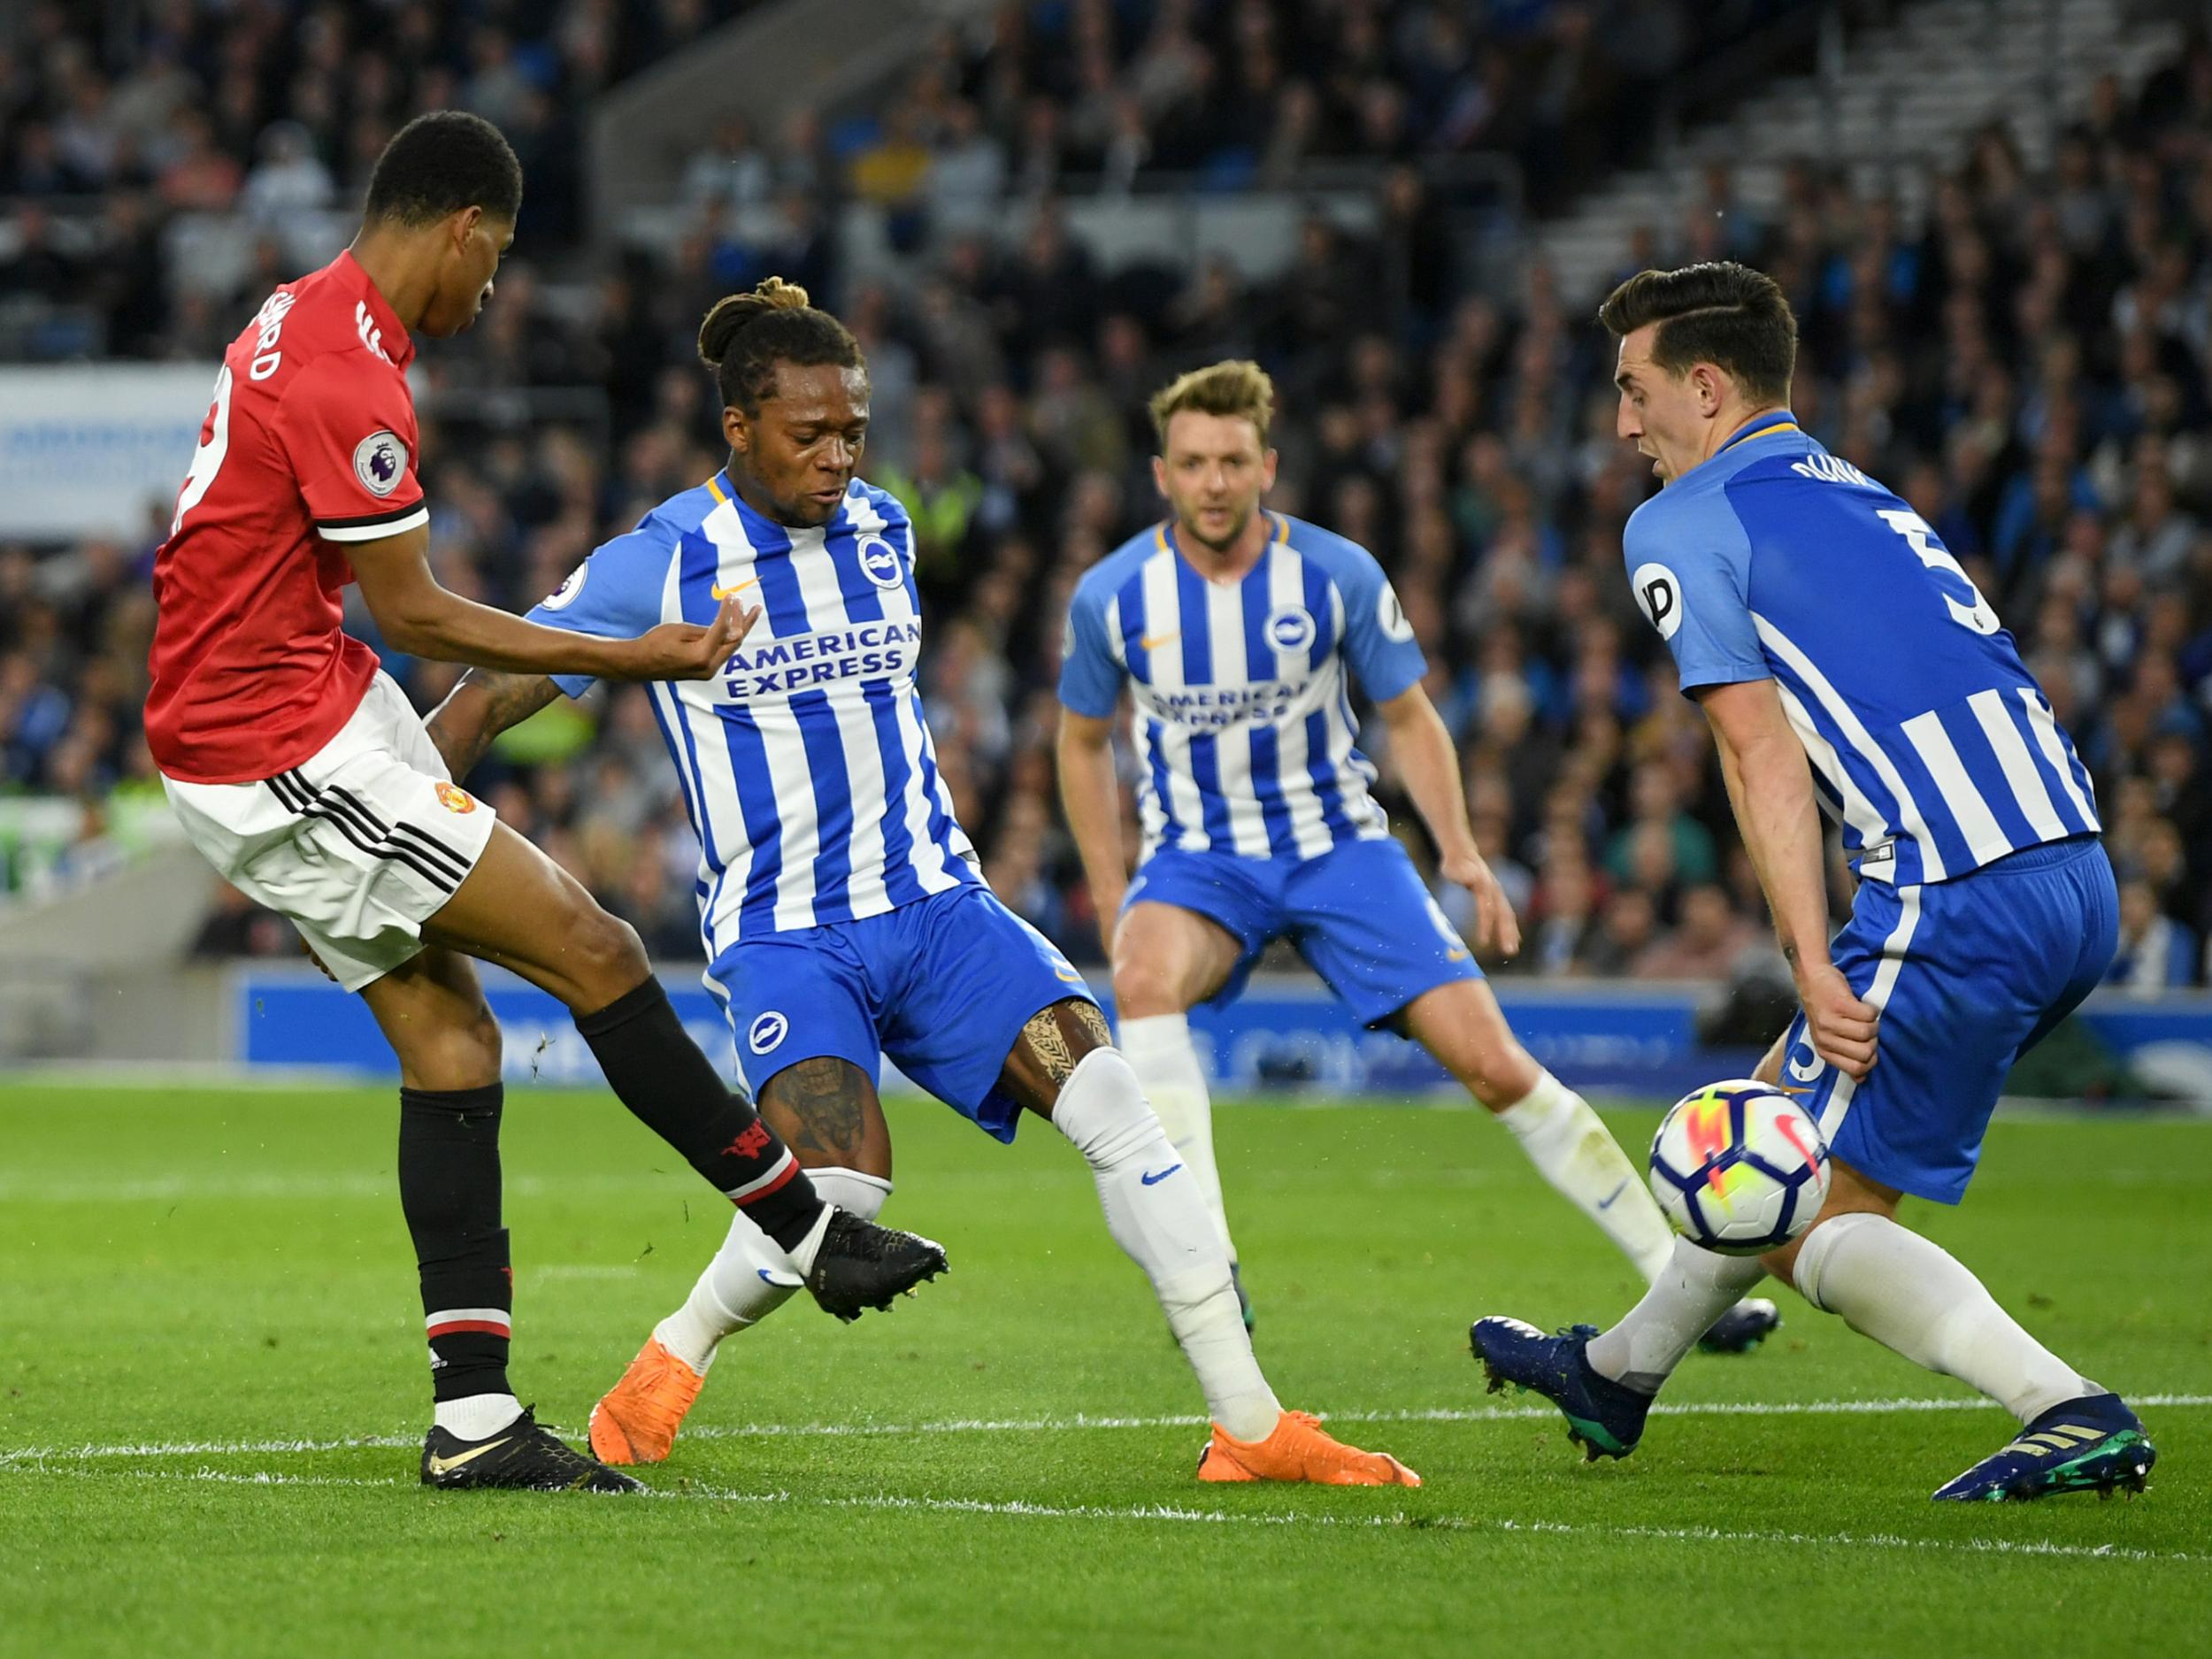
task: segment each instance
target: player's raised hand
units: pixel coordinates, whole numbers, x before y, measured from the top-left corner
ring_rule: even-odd
[[[1448,855],[1440,860],[1440,868],[1445,878],[1466,887],[1475,900],[1477,910],[1476,935],[1472,942],[1478,952],[1494,949],[1509,959],[1517,954],[1522,939],[1514,910],[1487,864],[1479,855],[1470,850]]]
[[[1864,1079],[1878,1059],[1879,1010],[1853,992],[1843,974],[1830,964],[1801,969],[1798,976],[1798,990],[1807,1020],[1807,1035],[1819,1057],[1855,1079]]]
[[[643,680],[706,680],[717,676],[762,614],[759,607],[741,608],[733,598],[725,598],[710,624],[666,623],[650,630],[634,641],[642,670],[634,678]]]

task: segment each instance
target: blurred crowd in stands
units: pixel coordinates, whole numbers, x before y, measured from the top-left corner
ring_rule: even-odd
[[[593,545],[719,464],[710,380],[691,356],[697,320],[716,296],[774,269],[840,310],[869,352],[876,420],[863,472],[910,505],[929,620],[925,693],[946,777],[1000,895],[1080,959],[1098,956],[1096,923],[1056,808],[1050,751],[1061,616],[1079,572],[1155,517],[1145,397],[1173,371],[1225,356],[1256,356],[1278,379],[1282,480],[1271,502],[1365,543],[1388,568],[1432,664],[1427,686],[1462,747],[1476,834],[1525,920],[1524,973],[1724,978],[1770,946],[1701,719],[1625,592],[1620,526],[1652,487],[1646,463],[1613,436],[1612,343],[1535,261],[1507,286],[1476,282],[1418,158],[1440,150],[1554,151],[1536,198],[1619,162],[1635,134],[1578,116],[1700,45],[1703,7],[1490,4],[1479,31],[1425,6],[1052,3],[947,42],[858,145],[803,119],[767,134],[731,120],[686,170],[689,228],[665,257],[558,248],[573,222],[540,227],[541,257],[511,265],[476,330],[419,358],[434,563],[449,587],[518,610],[551,590]],[[1995,603],[2090,765],[2124,893],[2119,979],[2147,989],[2205,980],[2212,887],[2212,51],[2200,37],[2137,92],[2108,81],[2040,172],[1995,127],[1932,186],[1924,221],[1804,160],[1791,165],[1780,210],[1755,213],[1717,166],[1686,219],[1650,225],[1626,268],[1732,256],[1770,271],[1802,324],[1794,413],[1829,448],[1900,489]],[[569,121],[574,97],[732,8],[663,0],[657,33],[612,29],[611,4],[488,6],[517,27],[462,27],[472,8],[387,6],[365,60],[357,7],[315,11],[350,55],[287,58],[282,77],[232,41],[211,56],[182,0],[122,73],[88,62],[77,89],[28,120],[9,101],[24,65],[0,64],[12,193],[63,176],[127,217],[188,188],[288,206],[308,184],[343,207],[401,100],[461,103],[513,125],[534,203],[545,190],[531,123]],[[136,726],[150,604],[144,582],[165,503],[137,544],[0,549],[0,760],[12,789],[97,796],[150,777]],[[643,695],[621,688],[556,708],[507,737],[472,782],[672,957],[696,956],[693,838]],[[1260,284],[1215,261],[1191,273],[1099,270],[1054,205],[1055,193],[1158,166],[1263,183],[1325,155],[1381,160],[1382,215],[1372,236],[1306,221],[1288,269]],[[142,271],[96,288],[104,334],[121,353],[212,356],[282,271],[265,271],[204,313],[162,310]],[[846,270],[832,208],[846,194],[913,217],[896,282]],[[292,949],[283,931],[235,902],[210,923],[209,949]],[[450,668],[388,659],[426,709],[453,683]],[[1379,754],[1394,816],[1424,860],[1426,842]],[[1609,26],[1632,12],[1654,32],[1631,53]],[[990,233],[1014,198],[1026,230],[1005,242]],[[0,290],[25,280],[21,252],[0,265]],[[555,394],[599,389],[580,414]],[[409,51],[416,28],[450,50]]]

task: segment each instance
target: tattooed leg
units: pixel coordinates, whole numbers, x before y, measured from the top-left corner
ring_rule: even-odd
[[[892,1189],[890,1139],[876,1090],[858,1067],[833,1056],[818,1056],[789,1065],[767,1080],[756,1104],[763,1120],[775,1129],[812,1179],[818,1197],[868,1221],[875,1218]],[[740,1212],[733,1218],[726,1238],[683,1304],[655,1327],[654,1340],[696,1379],[704,1375],[721,1341],[767,1317],[796,1292],[801,1278],[787,1254]],[[601,1447],[603,1413],[609,1425],[620,1419],[634,1445],[657,1447],[654,1455],[664,1455],[679,1419],[698,1389],[695,1379],[684,1385],[681,1372],[649,1369],[650,1346],[595,1415],[593,1445]],[[672,1387],[680,1398],[641,1417],[634,1406],[624,1418],[624,1401],[642,1394],[660,1401]]]
[[[1070,998],[1041,1010],[1026,1023],[1000,1077],[1000,1087],[1026,1109],[1049,1119],[1062,1088],[1082,1059],[1095,1049],[1111,1047],[1110,1035],[1099,1009],[1086,1000]]]
[[[843,1167],[888,1180],[893,1171],[890,1135],[877,1092],[864,1072],[849,1062],[831,1056],[802,1060],[776,1073],[761,1090],[757,1104],[761,1116],[787,1144],[803,1167]]]

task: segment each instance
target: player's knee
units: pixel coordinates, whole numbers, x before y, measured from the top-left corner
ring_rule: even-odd
[[[1148,1018],[1186,1012],[1189,1002],[1182,997],[1179,978],[1168,965],[1155,959],[1117,960],[1111,976],[1118,1017],[1124,1019]]]
[[[641,983],[650,972],[649,962],[638,933],[627,923],[595,905],[585,907],[570,926],[563,955],[568,975],[593,1007],[603,1006]]]
[[[483,1087],[500,1079],[503,1056],[500,1027],[480,996],[473,1007],[454,1014],[450,1004],[440,1013],[412,1021],[406,1040],[399,1048],[403,1076],[410,1087],[436,1091],[452,1091]]]
[[[465,1027],[464,1037],[478,1068],[495,1079],[500,1075],[503,1062],[503,1047],[501,1029],[488,1003],[480,997]]]

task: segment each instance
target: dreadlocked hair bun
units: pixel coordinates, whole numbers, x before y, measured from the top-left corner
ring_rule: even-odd
[[[729,295],[715,303],[703,319],[697,338],[698,357],[710,367],[720,367],[738,334],[753,322],[778,311],[810,310],[808,289],[774,275],[764,279],[749,293]]]
[[[805,288],[772,275],[747,293],[728,296],[717,303],[704,317],[698,335],[698,356],[713,370],[725,405],[756,414],[763,402],[775,395],[779,364],[802,367],[822,365],[865,369],[858,342],[836,318],[811,305]]]

